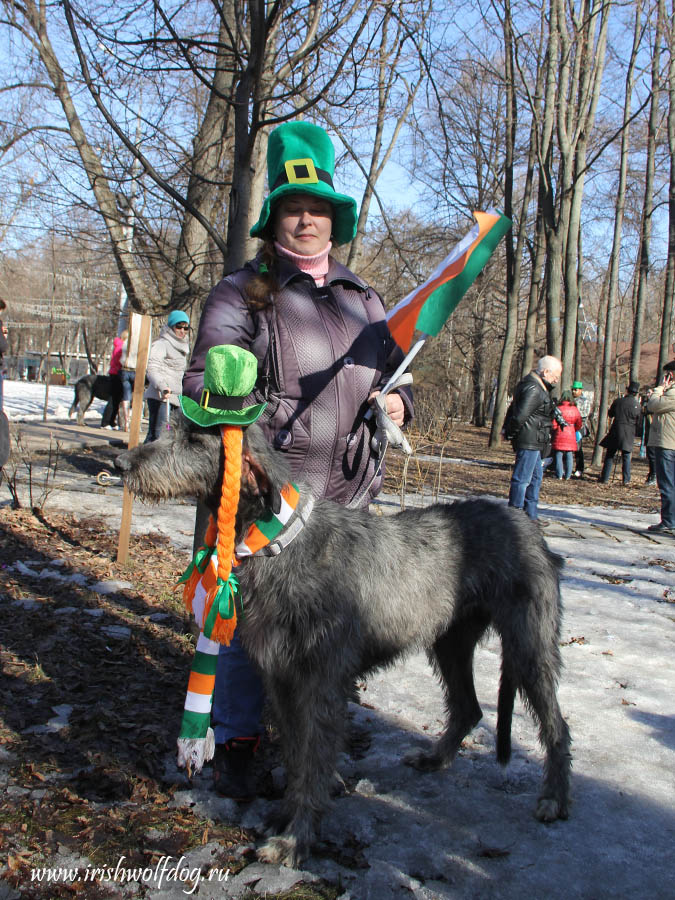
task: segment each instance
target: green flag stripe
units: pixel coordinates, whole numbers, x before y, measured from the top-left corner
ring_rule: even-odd
[[[210,722],[210,716],[206,714],[195,713],[190,711],[184,711],[182,719],[179,737],[187,739],[194,738],[194,739],[205,738],[207,733]]]
[[[511,222],[506,216],[501,216],[471,254],[464,268],[455,278],[436,289],[428,298],[419,314],[416,327],[420,331],[432,336],[437,335],[450,315],[487,262],[501,239],[511,226]]]
[[[200,674],[213,675],[216,673],[218,655],[206,654],[196,650],[192,666],[192,670]]]
[[[270,542],[276,538],[283,528],[282,523],[274,515],[271,511],[264,517],[256,520],[255,524],[257,527]]]

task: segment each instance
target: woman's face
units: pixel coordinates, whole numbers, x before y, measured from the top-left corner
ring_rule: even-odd
[[[276,241],[286,249],[303,256],[314,256],[323,251],[329,243],[332,229],[333,208],[329,202],[309,194],[293,194],[282,199],[275,210],[274,225]]]
[[[183,339],[187,338],[189,330],[189,323],[180,322],[175,325],[171,327],[174,333],[179,339]]]

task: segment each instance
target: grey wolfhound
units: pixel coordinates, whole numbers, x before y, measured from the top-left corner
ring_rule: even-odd
[[[84,424],[84,415],[95,398],[107,401],[111,399],[111,381],[110,376],[104,375],[89,374],[82,377],[77,381],[74,387],[74,399],[69,411],[69,418],[77,409],[77,422],[80,426]]]
[[[559,708],[555,689],[561,665],[559,642],[561,611],[559,584],[560,558],[548,550],[537,526],[521,512],[481,499],[403,511],[390,517],[376,517],[363,510],[348,509],[328,501],[317,501],[303,529],[279,555],[256,555],[243,559],[237,569],[245,614],[238,626],[242,642],[261,671],[280,733],[287,773],[281,833],[269,838],[257,855],[264,861],[296,866],[309,853],[322,813],[327,806],[346,719],[346,699],[355,678],[418,648],[425,648],[445,688],[448,721],[440,739],[429,749],[410,755],[405,761],[421,770],[435,770],[453,761],[463,739],[483,716],[474,689],[472,665],[475,646],[490,627],[500,634],[502,645],[502,665],[498,704],[497,755],[502,764],[509,760],[511,719],[515,695],[518,690],[538,722],[540,739],[546,753],[544,783],[535,814],[544,823],[569,815],[570,735]],[[183,421],[165,437],[122,454],[116,461],[129,490],[150,502],[195,495],[217,511],[223,474],[223,450],[218,428],[202,429]],[[285,460],[270,448],[257,425],[245,430],[240,503],[237,516],[237,541],[268,506],[278,511],[280,489],[290,479]]]

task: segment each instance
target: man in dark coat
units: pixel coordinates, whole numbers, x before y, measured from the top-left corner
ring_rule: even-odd
[[[552,422],[555,411],[555,404],[549,393],[560,378],[562,369],[561,361],[552,356],[543,356],[535,369],[517,384],[504,424],[504,436],[512,442],[516,457],[509,490],[509,506],[521,509],[532,519],[538,519],[537,507],[543,472],[542,459],[550,455]]]
[[[612,470],[614,457],[619,450],[622,454],[622,476],[624,485],[629,484],[631,479],[631,457],[636,433],[641,421],[642,413],[639,398],[639,383],[631,380],[624,396],[614,400],[608,412],[608,417],[613,420],[610,429],[600,444],[606,448],[606,454],[599,482],[607,484]]]

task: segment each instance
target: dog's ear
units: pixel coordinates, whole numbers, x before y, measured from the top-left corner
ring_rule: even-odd
[[[281,498],[280,487],[274,484],[263,468],[251,454],[249,450],[245,450],[242,459],[242,479],[254,496],[260,496],[264,498],[267,504],[276,515],[281,511]]]

